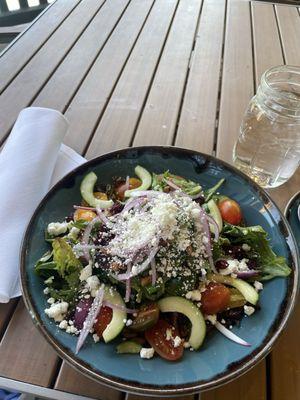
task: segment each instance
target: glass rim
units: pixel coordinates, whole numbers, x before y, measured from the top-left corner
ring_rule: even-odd
[[[300,87],[300,66],[284,64],[280,65],[274,66],[268,69],[262,74],[261,79],[261,85],[268,88],[267,89],[271,92],[275,94],[278,94],[278,89],[277,89],[270,85],[270,83],[268,79],[273,73],[278,72],[289,72],[294,74],[295,75],[299,75],[299,89]],[[280,95],[290,101],[300,102],[300,100],[292,99],[286,94],[283,92],[281,92]]]

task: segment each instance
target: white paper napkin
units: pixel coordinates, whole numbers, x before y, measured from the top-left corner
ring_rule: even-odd
[[[68,121],[59,111],[43,108],[32,107],[25,109],[20,113],[11,133],[0,155],[0,219],[1,223],[0,232],[0,302],[8,302],[12,298],[20,295],[19,264],[20,247],[25,229],[37,205],[53,184],[72,169],[86,161],[84,158],[68,147],[62,144],[63,139],[68,129]]]

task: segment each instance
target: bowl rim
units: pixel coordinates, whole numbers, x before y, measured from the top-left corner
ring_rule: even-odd
[[[124,148],[100,155],[75,168],[63,177],[52,187],[42,199],[31,217],[24,234],[21,248],[20,259],[21,286],[24,303],[35,325],[50,345],[54,348],[58,355],[83,374],[97,382],[118,390],[136,394],[142,394],[146,396],[176,396],[195,393],[218,387],[233,380],[249,371],[270,352],[275,342],[285,327],[294,307],[298,289],[299,261],[299,253],[293,233],[285,217],[268,193],[246,175],[228,163],[213,156],[196,151],[175,146],[139,146]],[[232,371],[224,371],[208,381],[197,381],[186,384],[170,385],[165,386],[141,383],[109,375],[94,369],[88,364],[81,360],[77,359],[74,353],[66,348],[54,338],[43,323],[27,286],[27,272],[25,266],[25,260],[28,242],[34,220],[41,209],[54,192],[60,188],[64,181],[82,171],[106,159],[114,158],[130,151],[154,151],[158,153],[167,152],[189,156],[201,156],[207,161],[219,164],[246,180],[256,191],[261,197],[264,204],[272,204],[278,212],[291,243],[286,243],[294,261],[294,268],[290,277],[285,298],[281,305],[284,310],[279,312],[270,329],[276,324],[275,331],[271,336],[267,335],[263,342],[249,355],[239,361]]]
[[[288,200],[288,202],[285,207],[284,211],[284,215],[287,220],[288,220],[289,214],[290,211],[293,206],[295,201],[300,197],[300,190],[296,192],[295,192],[293,196]]]

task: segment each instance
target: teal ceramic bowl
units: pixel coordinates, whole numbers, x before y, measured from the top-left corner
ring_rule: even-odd
[[[92,160],[74,170],[55,185],[40,203],[29,224],[24,239],[21,258],[22,287],[26,305],[37,327],[59,355],[86,375],[112,387],[125,391],[139,393],[144,395],[171,396],[197,392],[218,386],[233,379],[246,372],[267,354],[284,327],[290,315],[295,301],[298,278],[298,251],[291,231],[285,219],[268,195],[247,177],[229,165],[212,157],[192,151],[171,147],[141,147],[122,150],[107,154]],[[211,187],[221,178],[227,179],[221,192],[237,200],[241,206],[247,224],[251,225],[260,224],[268,232],[273,249],[276,253],[285,257],[292,269],[292,273],[288,279],[275,279],[265,284],[260,301],[261,309],[250,318],[244,318],[239,328],[235,327],[233,331],[253,345],[249,348],[240,346],[228,340],[218,332],[214,332],[207,337],[202,348],[196,352],[186,351],[182,361],[173,363],[156,357],[150,360],[145,360],[135,355],[117,355],[115,351],[115,343],[108,344],[88,342],[77,356],[74,352],[77,338],[71,336],[60,330],[44,315],[44,310],[47,306],[43,292],[43,281],[35,275],[33,270],[35,262],[48,249],[44,239],[44,230],[49,222],[61,220],[73,210],[73,204],[80,202],[79,186],[84,174],[93,170],[98,176],[100,182],[109,183],[114,176],[131,176],[137,163],[156,173],[167,170],[199,182],[205,187]]]

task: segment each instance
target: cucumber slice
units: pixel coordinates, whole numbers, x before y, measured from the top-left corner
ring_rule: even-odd
[[[227,285],[229,285],[235,287],[244,297],[246,301],[254,305],[258,302],[259,298],[259,296],[255,289],[248,283],[240,279],[229,277],[231,276],[225,276],[218,274],[211,274],[206,277],[210,280]]]
[[[117,353],[120,354],[139,354],[142,347],[140,344],[133,341],[124,341],[117,346]]]
[[[113,204],[113,200],[102,200],[95,198],[95,197],[93,192],[95,184],[97,180],[97,175],[93,172],[91,172],[86,175],[85,176],[82,181],[80,186],[80,190],[82,198],[92,207],[104,209],[110,208]]]
[[[109,342],[119,335],[119,334],[125,326],[124,319],[126,322],[127,314],[125,311],[118,309],[114,308],[111,322],[107,326],[102,335],[105,343]],[[124,302],[121,296],[113,287],[105,286],[104,296],[103,300],[109,302],[114,305],[118,305],[126,307]]]
[[[192,302],[188,300],[178,296],[172,296],[161,299],[158,303],[161,312],[178,312],[184,314],[190,321],[192,325],[191,334],[189,340],[188,340],[192,348],[196,350],[200,347],[205,337],[206,331],[206,326],[205,321],[201,312],[199,308],[195,306]]]
[[[212,199],[208,201],[207,205],[210,212],[210,215],[213,217],[217,224],[219,228],[220,233],[221,232],[223,227],[223,223],[221,215],[217,205],[213,199]]]
[[[124,195],[126,196],[124,197],[130,197],[133,192],[140,191],[144,191],[148,189],[151,185],[152,181],[152,177],[150,173],[144,168],[140,166],[136,166],[135,169],[135,173],[142,182],[142,184],[137,188],[125,191]]]

